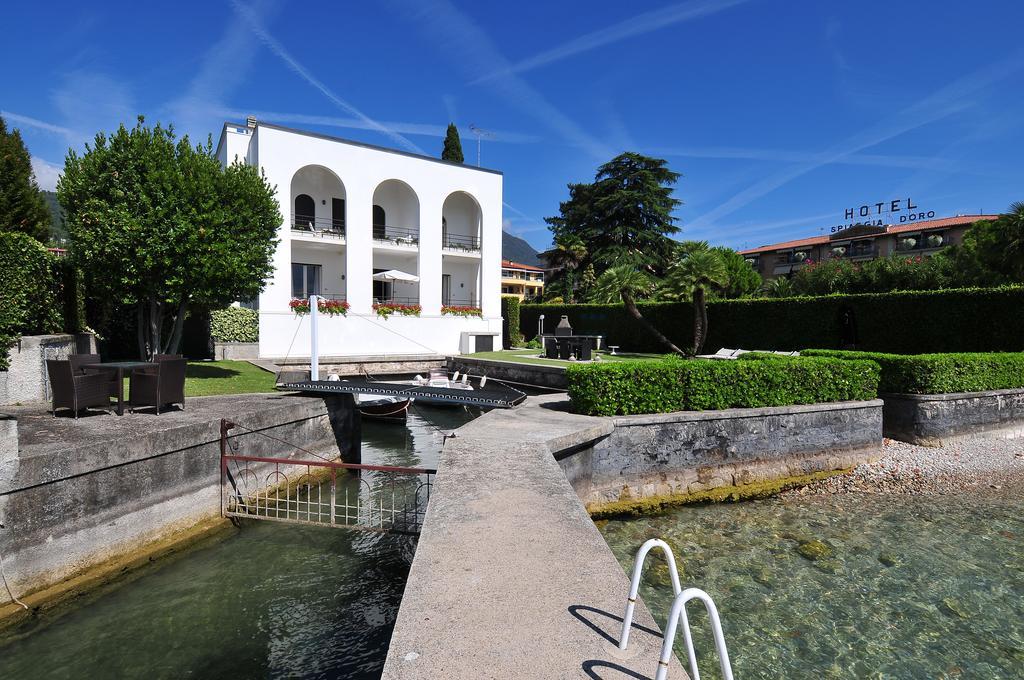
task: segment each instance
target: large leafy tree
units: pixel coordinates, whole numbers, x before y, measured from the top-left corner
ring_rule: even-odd
[[[597,302],[612,303],[621,300],[629,314],[660,342],[673,352],[680,354],[685,353],[672,342],[642,315],[636,304],[636,299],[650,294],[654,288],[654,283],[650,276],[633,265],[628,263],[614,266],[606,270],[598,277],[591,294],[592,301]]]
[[[50,214],[32,171],[30,156],[18,129],[8,130],[6,122],[0,116],[0,230],[26,233],[44,244],[49,238]]]
[[[122,126],[109,137],[101,132],[81,156],[70,150],[57,193],[65,210],[72,256],[86,276],[91,295],[114,301],[134,312],[140,356],[176,352],[180,344],[183,324],[189,305],[220,306],[258,295],[270,271],[281,218],[275,190],[255,168],[238,163],[223,169],[214,156],[210,143],[193,147],[187,137],[177,140],[171,127],[146,127],[141,116],[133,129]]]
[[[449,123],[443,145],[441,157],[444,160],[460,163],[464,163],[464,156],[458,131],[454,123]]]
[[[713,251],[718,253],[727,272],[728,280],[726,284],[721,290],[721,294],[727,298],[740,298],[752,295],[763,285],[761,277],[739,252],[727,247],[714,247]]]
[[[676,261],[669,269],[667,283],[682,297],[692,298],[694,310],[694,331],[693,354],[699,354],[707,337],[708,327],[708,318],[706,304],[707,291],[712,290],[722,290],[729,284],[729,273],[720,253],[715,250],[698,250]]]
[[[560,204],[560,215],[546,219],[557,240],[572,235],[585,243],[589,254],[588,261],[594,263],[599,273],[610,267],[626,262],[646,271],[657,274],[661,272],[673,248],[673,241],[668,237],[678,232],[672,212],[681,202],[673,197],[673,188],[680,175],[668,169],[666,161],[627,151],[598,168],[594,183],[569,184],[569,199]]]

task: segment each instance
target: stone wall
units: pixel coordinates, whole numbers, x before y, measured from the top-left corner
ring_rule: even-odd
[[[359,419],[350,399],[324,399],[277,395],[242,395],[188,400],[189,410],[160,415],[136,414],[122,417],[100,414],[77,420],[15,410],[21,421],[21,445],[17,456],[0,459],[0,542],[9,582],[17,595],[35,592],[99,567],[108,561],[138,554],[172,534],[189,532],[193,527],[220,516],[220,418],[225,418],[245,426],[231,432],[232,449],[239,454],[288,458],[309,455],[249,430],[269,435],[293,445],[320,450],[324,456],[359,462]],[[0,590],[0,619],[8,595]]]
[[[796,406],[674,413],[612,418],[614,432],[592,446],[559,454],[560,465],[581,498],[596,512],[607,505],[657,497],[705,496],[715,490],[739,496],[756,495],[761,487],[777,489],[780,485],[818,474],[844,469],[881,455],[882,433],[882,404],[881,400]]]
[[[926,446],[940,446],[946,441],[976,436],[1024,437],[1024,388],[981,392],[928,395],[900,394],[884,394],[884,433],[886,437]]]
[[[97,348],[93,334],[71,334],[32,336],[23,336],[10,349],[10,365],[8,371],[0,371],[0,405],[41,402],[49,399],[48,383],[45,364],[46,359],[66,359],[69,354],[78,353],[95,353]]]
[[[259,346],[258,342],[214,342],[214,360],[252,360],[259,359]]]
[[[448,357],[448,372],[457,371],[475,376],[484,375],[494,379],[517,384],[528,385],[552,389],[565,390],[567,386],[564,368],[556,365],[549,366],[525,364],[507,361],[478,359],[469,357]]]

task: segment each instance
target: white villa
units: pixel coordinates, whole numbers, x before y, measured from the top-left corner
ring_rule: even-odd
[[[314,294],[349,303],[347,316],[318,315],[320,352],[325,357],[381,357],[443,355],[500,347],[501,321],[500,306],[502,173],[257,121],[250,117],[245,124],[225,123],[216,152],[223,165],[238,159],[262,169],[271,185],[276,185],[284,221],[279,229],[274,272],[259,300],[259,357],[276,359],[310,356],[309,316],[296,316],[289,307],[290,301]],[[394,314],[384,320],[373,309],[378,303],[421,306],[419,317]],[[442,314],[443,306],[479,308],[481,317]]]

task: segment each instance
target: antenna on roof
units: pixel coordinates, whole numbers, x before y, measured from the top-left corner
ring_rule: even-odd
[[[477,164],[479,168],[481,165],[481,141],[482,137],[493,138],[494,134],[481,128],[470,122],[469,129],[477,138],[477,149],[478,153]]]

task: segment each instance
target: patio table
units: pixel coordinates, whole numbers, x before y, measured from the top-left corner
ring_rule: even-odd
[[[140,367],[154,366],[155,364],[151,362],[137,361],[116,361],[112,362],[107,362],[83,364],[81,368],[102,371],[116,371],[118,392],[117,397],[117,415],[123,415],[124,393],[124,386],[123,382],[126,371],[130,371]]]

